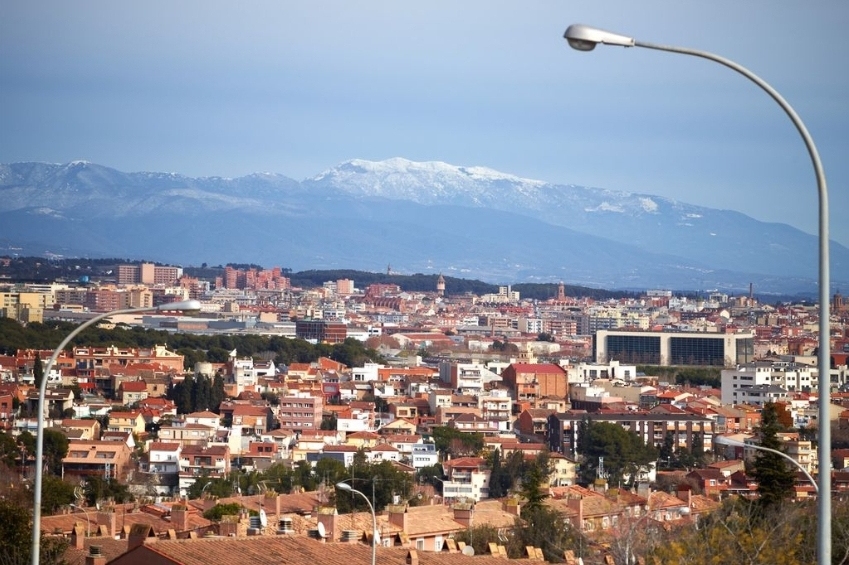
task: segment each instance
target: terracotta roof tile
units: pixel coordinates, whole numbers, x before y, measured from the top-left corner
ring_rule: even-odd
[[[244,538],[233,538],[217,537],[192,540],[172,540],[151,542],[134,549],[109,563],[116,565],[157,562],[162,563],[178,563],[182,565],[206,565],[220,562],[224,556],[238,556],[238,562],[243,565],[314,565],[318,563],[325,565],[350,565],[354,563],[369,563],[371,556],[371,548],[364,544],[323,543],[309,538],[290,536],[256,536]],[[471,557],[458,553],[417,552],[419,565],[503,565],[504,557],[484,555]],[[410,549],[400,547],[392,548],[377,547],[377,565],[402,565]]]

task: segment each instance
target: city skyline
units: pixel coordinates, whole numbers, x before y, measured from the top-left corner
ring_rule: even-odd
[[[0,112],[6,133],[0,141],[0,162],[87,160],[125,171],[171,171],[193,176],[238,176],[266,170],[302,180],[352,158],[379,160],[396,157],[466,166],[485,166],[520,177],[664,196],[694,204],[740,211],[760,220],[786,223],[816,234],[817,209],[814,176],[801,139],[778,107],[752,84],[719,65],[661,53],[605,48],[586,54],[570,50],[561,36],[570,23],[586,23],[649,41],[703,49],[733,59],[759,74],[787,98],[808,126],[822,156],[835,212],[849,205],[849,167],[845,161],[849,128],[848,77],[835,69],[849,52],[849,41],[842,29],[849,12],[843,3],[777,5],[765,1],[689,5],[659,0],[647,3],[542,2],[529,7],[511,3],[313,3],[293,6],[263,1],[239,8],[225,3],[115,5],[105,2],[14,4],[0,7],[0,37],[3,105]],[[849,246],[849,226],[832,221],[832,238]]]

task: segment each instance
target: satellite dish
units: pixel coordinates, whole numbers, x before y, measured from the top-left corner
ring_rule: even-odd
[[[320,538],[325,538],[326,536],[326,530],[324,524],[320,521],[317,526],[318,533]]]
[[[259,512],[260,523],[263,528],[267,527],[268,522],[267,515],[264,509],[261,508]]]
[[[474,548],[470,545],[467,545],[463,548],[462,553],[467,556],[474,556],[475,554]]]

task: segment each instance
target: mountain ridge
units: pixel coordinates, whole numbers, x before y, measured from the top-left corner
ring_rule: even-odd
[[[397,158],[384,161],[349,160],[300,182],[278,173],[257,173],[235,178],[185,176],[174,173],[141,172],[126,173],[89,162],[0,164],[0,242],[11,248],[36,242],[41,246],[73,248],[89,254],[149,257],[155,260],[198,262],[252,261],[306,268],[392,266],[411,272],[454,271],[492,281],[533,282],[559,280],[577,284],[603,284],[622,289],[660,287],[745,289],[750,283],[779,292],[816,292],[816,237],[786,225],[760,222],[734,211],[705,208],[657,196],[524,179],[484,167],[462,167],[439,162],[418,162]],[[832,271],[835,282],[848,280],[849,249],[832,243]]]

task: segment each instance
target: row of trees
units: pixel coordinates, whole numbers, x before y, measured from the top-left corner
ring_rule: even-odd
[[[216,375],[212,378],[202,375],[194,376],[188,375],[184,380],[175,384],[168,392],[167,397],[175,403],[178,413],[184,414],[209,410],[218,414],[220,404],[226,399],[222,375]]]
[[[408,474],[398,469],[389,461],[375,463],[367,462],[365,452],[361,451],[356,454],[352,465],[348,468],[339,460],[323,458],[316,462],[314,468],[308,461],[299,461],[293,467],[281,462],[262,472],[255,471],[245,472],[235,470],[226,478],[199,477],[186,494],[191,499],[204,496],[229,497],[239,494],[250,495],[272,490],[281,493],[318,490],[323,487],[327,495],[327,504],[336,506],[341,513],[369,510],[367,504],[361,497],[339,491],[333,487],[342,480],[349,483],[372,499],[376,511],[380,511],[396,499],[416,505],[420,499],[413,497],[414,479]]]
[[[312,344],[302,339],[248,335],[201,335],[185,333],[170,333],[166,331],[133,327],[119,326],[111,329],[96,327],[88,328],[75,337],[71,345],[134,347],[148,348],[158,344],[165,344],[185,357],[185,368],[190,369],[198,362],[206,361],[218,363],[226,362],[231,351],[236,350],[239,355],[272,360],[279,365],[287,365],[294,362],[303,363],[313,362],[320,357],[327,357],[351,367],[359,366],[368,361],[380,362],[384,361],[376,351],[368,348],[356,339],[350,338],[339,344]],[[52,350],[76,327],[66,322],[30,323],[25,326],[10,318],[0,318],[0,354],[14,355],[17,350],[30,349]]]

